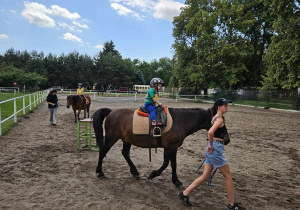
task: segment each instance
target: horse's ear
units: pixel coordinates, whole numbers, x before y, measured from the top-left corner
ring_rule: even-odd
[[[208,116],[209,121],[211,121],[211,110],[212,112],[211,108],[208,108],[207,110],[208,114],[207,112]]]

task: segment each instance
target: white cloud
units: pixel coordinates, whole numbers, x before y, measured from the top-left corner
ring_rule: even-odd
[[[51,10],[46,8],[47,7],[43,5],[38,3],[32,2],[34,3],[28,2],[24,2],[25,6],[25,10],[23,10],[21,14],[31,23],[37,24],[40,27],[55,27],[55,21],[51,18],[48,15],[52,13],[52,11]]]
[[[139,15],[139,14],[128,8],[117,3],[111,3],[111,7],[115,10],[116,10],[119,15],[122,16],[126,16],[130,14],[134,17],[140,20],[144,19]]]
[[[65,23],[58,23],[59,26],[63,28],[67,29],[71,31],[74,31],[75,29],[75,27],[73,26],[71,26],[64,22]]]
[[[104,47],[103,45],[95,45],[94,48],[101,49],[105,48]]]
[[[10,10],[11,13],[16,13],[16,11],[11,9]]]
[[[174,17],[179,15],[181,11],[180,8],[184,6],[184,4],[182,4],[179,2],[177,2],[169,0],[161,0],[155,5],[154,9],[155,11],[153,14],[154,17],[158,19],[163,19],[167,20],[172,21]]]
[[[49,8],[48,9],[45,5],[34,2],[29,2],[25,1],[24,3],[25,7],[21,14],[31,23],[37,24],[40,27],[55,27],[56,25],[55,20],[50,17],[51,16],[60,16],[64,18],[70,19],[74,21],[76,24],[72,23],[78,27],[83,28],[87,28],[89,27],[85,24],[81,24],[75,21],[74,20],[81,18],[79,14],[75,12],[74,13],[70,13],[67,9],[60,7],[57,5],[53,5]],[[66,28],[72,31],[76,30],[75,29],[75,26],[71,26],[67,24],[63,23],[61,23],[57,24],[61,27]]]
[[[76,26],[80,27],[81,28],[90,28],[85,24],[80,24],[80,23],[76,21],[72,21],[72,23]]]
[[[56,5],[52,5],[51,8],[52,10],[52,14],[57,16],[61,16],[69,19],[73,19],[72,20],[80,18],[80,15],[79,14],[75,12],[76,13],[70,13],[67,9],[60,7]]]
[[[66,40],[78,42],[82,43],[82,42],[81,38],[78,37],[70,33],[65,33],[64,35],[63,33],[63,38]]]
[[[3,20],[5,23],[10,24],[12,23],[7,20]]]
[[[110,0],[110,2],[115,2],[122,3],[126,5],[134,8],[136,7],[143,8],[141,9],[146,10],[154,7],[155,6],[155,2],[152,0]]]
[[[123,15],[125,16],[129,14],[130,14],[140,20],[143,20],[146,15],[150,15],[149,14],[155,18],[159,19],[163,19],[167,20],[172,21],[174,16],[176,16],[180,14],[180,8],[184,6],[185,5],[181,3],[176,1],[170,0],[160,0],[156,1],[152,0],[110,0],[112,8],[117,11],[119,15]],[[140,14],[143,13],[143,15]]]
[[[0,39],[5,39],[10,38],[5,34],[0,34]]]

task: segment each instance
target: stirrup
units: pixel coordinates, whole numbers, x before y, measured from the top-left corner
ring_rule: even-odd
[[[157,126],[156,125],[153,129],[153,137],[160,137],[161,135],[161,128]]]

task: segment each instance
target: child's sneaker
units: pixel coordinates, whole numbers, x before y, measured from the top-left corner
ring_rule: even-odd
[[[234,203],[234,204],[232,207],[229,203],[227,206],[226,210],[245,210],[247,209],[239,205],[241,204],[238,203]]]
[[[156,121],[154,119],[152,122],[152,125],[156,125]]]
[[[185,206],[189,207],[192,206],[192,205],[189,200],[189,196],[186,196],[182,193],[184,192],[180,192],[178,195],[179,198]]]

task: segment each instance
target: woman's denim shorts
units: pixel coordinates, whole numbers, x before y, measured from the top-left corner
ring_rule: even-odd
[[[224,146],[223,144],[219,142],[214,140],[213,146],[213,150],[212,153],[209,154],[207,151],[205,151],[205,163],[208,164],[212,165],[214,167],[220,167],[225,165],[229,163],[228,162],[224,154]],[[210,144],[208,141],[208,146],[207,144],[206,148],[207,149]]]

